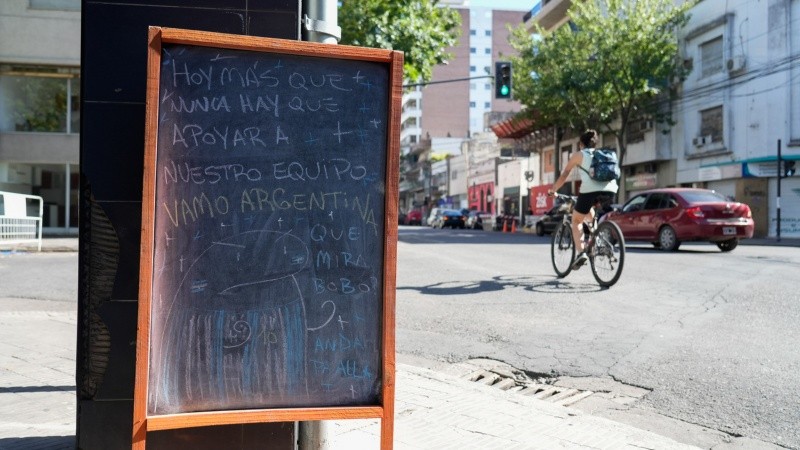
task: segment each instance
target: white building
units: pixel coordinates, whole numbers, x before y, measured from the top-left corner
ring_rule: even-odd
[[[777,229],[777,153],[780,140],[784,159],[800,160],[800,2],[771,0],[764,2],[730,0],[723,3],[701,2],[691,10],[691,20],[681,33],[681,49],[685,64],[692,66],[692,72],[683,84],[681,99],[674,107],[673,114],[678,123],[671,131],[673,153],[676,158],[676,184],[704,186],[748,203],[753,211],[757,226],[756,234],[775,236]],[[800,174],[781,180],[781,237],[800,237]]]
[[[655,187],[690,186],[710,188],[748,204],[754,215],[757,236],[777,236],[778,177],[777,153],[780,140],[783,159],[800,164],[800,23],[800,2],[781,0],[757,2],[746,0],[700,1],[690,12],[690,22],[679,32],[680,56],[691,72],[680,86],[679,100],[672,104],[672,118],[677,122],[664,135],[665,127],[649,121],[635,124],[628,136],[628,152],[624,161],[625,181],[622,192],[628,197],[638,190]],[[781,180],[781,237],[800,237],[800,175]],[[536,2],[527,19],[549,29],[564,25],[573,0],[545,0]],[[544,171],[541,184],[549,183],[547,165],[553,148],[546,146],[541,154]],[[569,140],[562,144],[562,149],[575,141]]]
[[[81,27],[80,0],[2,0],[0,4],[0,191],[37,195],[44,199],[44,231],[51,233],[77,233],[78,221],[80,93],[80,45]]]

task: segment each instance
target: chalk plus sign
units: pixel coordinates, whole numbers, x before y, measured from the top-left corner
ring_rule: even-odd
[[[351,134],[354,132],[350,131],[346,132],[342,132],[341,129],[340,123],[341,122],[337,121],[337,132],[335,133],[333,133],[336,137],[337,135],[338,143],[342,144],[341,137],[342,135],[347,134]]]

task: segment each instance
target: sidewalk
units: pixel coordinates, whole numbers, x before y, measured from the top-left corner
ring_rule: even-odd
[[[400,363],[397,367],[394,440],[396,449],[693,449],[661,436],[565,407],[458,378],[454,376]],[[34,301],[0,297],[0,429],[0,449],[73,449],[76,418],[75,389],[74,385],[76,316],[73,305],[62,302]],[[327,421],[328,449],[378,449],[380,429],[376,420]]]
[[[683,449],[697,449],[667,438],[626,425],[586,414],[579,411],[540,400],[410,365],[398,364],[395,410],[395,448],[400,450],[433,449]],[[329,443],[333,449],[369,449],[378,448],[379,429],[376,421],[335,421],[331,427],[333,436]]]

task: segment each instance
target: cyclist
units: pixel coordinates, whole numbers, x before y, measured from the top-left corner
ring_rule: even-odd
[[[581,180],[580,191],[572,213],[573,240],[576,250],[576,257],[572,266],[573,270],[579,269],[588,259],[583,246],[583,235],[584,229],[582,225],[585,221],[591,223],[594,219],[594,205],[599,202],[603,204],[609,204],[618,191],[618,185],[616,180],[605,182],[596,181],[589,177],[589,170],[592,159],[593,153],[598,143],[598,133],[591,129],[583,133],[580,138],[579,147],[580,151],[571,156],[560,176],[548,191],[548,195],[552,195],[561,188],[566,181],[573,168],[579,167]]]

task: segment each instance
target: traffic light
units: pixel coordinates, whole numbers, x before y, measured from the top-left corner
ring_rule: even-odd
[[[511,62],[499,61],[495,63],[495,99],[511,99],[512,79],[512,66]]]
[[[796,171],[796,161],[792,160],[784,160],[783,163],[784,175],[785,177],[789,177],[794,175]]]

